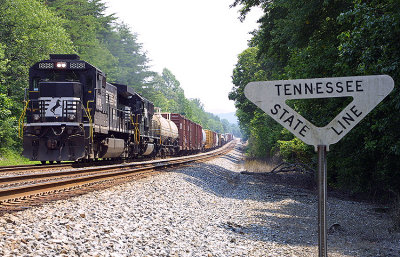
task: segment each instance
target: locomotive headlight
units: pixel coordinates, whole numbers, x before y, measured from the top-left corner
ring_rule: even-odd
[[[65,62],[57,62],[56,65],[57,68],[66,68],[67,67],[67,63]]]
[[[39,121],[40,117],[40,115],[38,114],[33,114],[33,120],[35,121]]]
[[[68,116],[68,120],[72,121],[75,120],[76,116],[73,114],[69,114]]]

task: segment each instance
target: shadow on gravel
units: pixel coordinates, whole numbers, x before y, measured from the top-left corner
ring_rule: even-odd
[[[242,162],[243,160],[240,158],[236,157],[232,155],[226,155],[222,157],[219,158],[224,159],[225,159],[230,161],[236,164],[238,164]]]
[[[295,173],[252,175],[242,174],[217,165],[203,163],[182,169],[175,170],[174,172],[187,174],[186,180],[207,192],[228,200],[239,200],[256,201],[255,206],[251,209],[251,203],[246,203],[248,209],[253,215],[248,217],[249,222],[243,222],[243,224],[236,224],[233,218],[220,226],[238,236],[257,241],[270,242],[307,247],[314,247],[309,251],[314,251],[318,245],[317,218],[317,198],[314,179],[311,175]],[[364,221],[357,218],[358,214],[348,215],[354,218],[346,219],[352,223],[346,224],[342,217],[349,214],[345,211],[328,205],[328,216],[331,212],[329,209],[335,209],[335,213],[328,218],[328,229],[332,224],[340,223],[339,229],[330,230],[328,235],[329,253],[335,252],[340,254],[347,255],[360,247],[369,252],[371,244],[379,243],[377,239],[373,237],[367,238],[365,229],[373,231],[377,229],[378,224],[365,228]],[[232,154],[229,154],[223,158],[234,164],[241,163],[241,159]],[[241,204],[236,202],[232,205],[234,209],[236,204]],[[353,222],[359,224],[354,227]],[[313,252],[309,255],[316,254]]]
[[[252,175],[247,175],[232,171],[221,166],[201,163],[188,168],[175,170],[174,172],[182,173],[187,175],[186,181],[187,181],[201,188],[205,191],[225,199],[248,200],[265,203],[265,206],[274,206],[279,203],[280,209],[275,209],[267,208],[253,210],[256,218],[265,221],[266,225],[254,224],[248,225],[229,222],[225,224],[221,224],[222,227],[239,235],[253,240],[302,245],[316,245],[317,241],[316,232],[317,198],[306,186],[298,185],[298,181],[297,174],[280,174]],[[230,154],[221,158],[236,164],[240,163],[242,159]],[[291,187],[290,183],[297,184],[298,188],[294,190]],[[299,230],[304,231],[304,235],[296,235]],[[302,178],[305,181],[309,178]],[[280,233],[280,231],[285,231],[285,233]]]
[[[284,174],[270,173],[266,173],[262,175],[252,175],[242,174],[217,165],[201,163],[202,164],[196,164],[190,167],[183,169],[174,170],[174,172],[183,173],[189,176],[186,180],[208,192],[220,197],[242,200],[251,200],[269,202],[271,201],[271,196],[280,200],[292,197],[296,195],[307,196],[312,196],[315,190],[313,178],[306,174],[288,173]],[[227,160],[236,165],[243,161],[242,159],[231,154],[219,158]]]

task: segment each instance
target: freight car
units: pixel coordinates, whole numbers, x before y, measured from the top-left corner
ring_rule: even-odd
[[[230,133],[225,133],[225,139],[226,143],[227,143],[233,140],[233,135]]]
[[[191,154],[199,152],[202,150],[202,126],[188,119],[184,116],[180,114],[176,113],[162,113],[162,116],[168,120],[172,121],[176,125],[178,129],[179,135],[179,155]]]
[[[164,118],[161,114],[159,110],[153,117],[153,129],[155,137],[160,139],[160,143],[163,147],[160,151],[161,156],[176,155],[180,150],[179,138],[181,138],[180,133],[176,124],[170,120]]]
[[[160,155],[162,156],[196,152],[206,148],[207,142],[203,135],[201,126],[178,114],[169,114],[154,113],[154,105],[126,85],[107,82],[105,73],[87,62],[80,60],[79,55],[63,55],[55,54],[50,55],[50,59],[41,61],[31,66],[29,74],[29,87],[26,94],[26,104],[20,120],[20,135],[23,139],[23,155],[31,160],[37,160],[42,162],[79,161],[94,160],[99,158],[106,159],[135,158]],[[215,132],[209,132],[213,134],[212,148],[217,146]],[[168,119],[163,117],[168,114]]]
[[[218,140],[217,133],[213,131],[205,129],[206,137],[206,141],[205,146],[204,146],[206,150],[210,150],[216,148],[218,145]]]

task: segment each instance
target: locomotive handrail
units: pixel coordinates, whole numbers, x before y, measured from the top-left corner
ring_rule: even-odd
[[[18,121],[18,136],[21,140],[23,137],[23,129],[25,116],[28,105],[30,101],[31,100],[27,100],[23,111],[21,114],[21,115]]]
[[[128,116],[130,117],[130,121],[131,123],[134,127],[135,130],[135,124],[133,120],[133,116],[132,115]],[[134,133],[135,144],[137,141],[136,140],[136,136]]]
[[[83,108],[84,109],[89,120],[89,137],[91,138],[92,144],[93,146],[93,125],[92,118],[90,114],[89,103],[91,102],[95,103],[94,102],[93,100],[88,100],[87,103],[87,109]],[[83,106],[83,103],[82,104]]]
[[[140,138],[140,137],[139,121],[138,120],[139,116],[137,113],[136,115],[136,122],[135,126],[136,124],[135,129],[136,129],[135,134],[137,133],[137,138],[138,138],[137,140],[139,144]]]
[[[134,136],[135,144],[139,144],[140,134],[140,129],[138,127],[139,123],[138,122],[138,116],[136,113],[136,124],[133,120],[133,115],[130,115],[130,119],[132,124],[134,127]]]

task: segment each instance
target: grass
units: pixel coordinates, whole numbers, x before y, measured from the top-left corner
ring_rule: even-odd
[[[275,164],[272,164],[272,163],[260,160],[252,159],[246,159],[244,163],[244,169],[249,172],[270,172],[275,166]]]
[[[9,150],[2,150],[0,154],[0,166],[4,166],[21,165],[36,164],[41,162],[35,161],[31,161],[23,157],[22,156],[20,153],[11,151]]]

